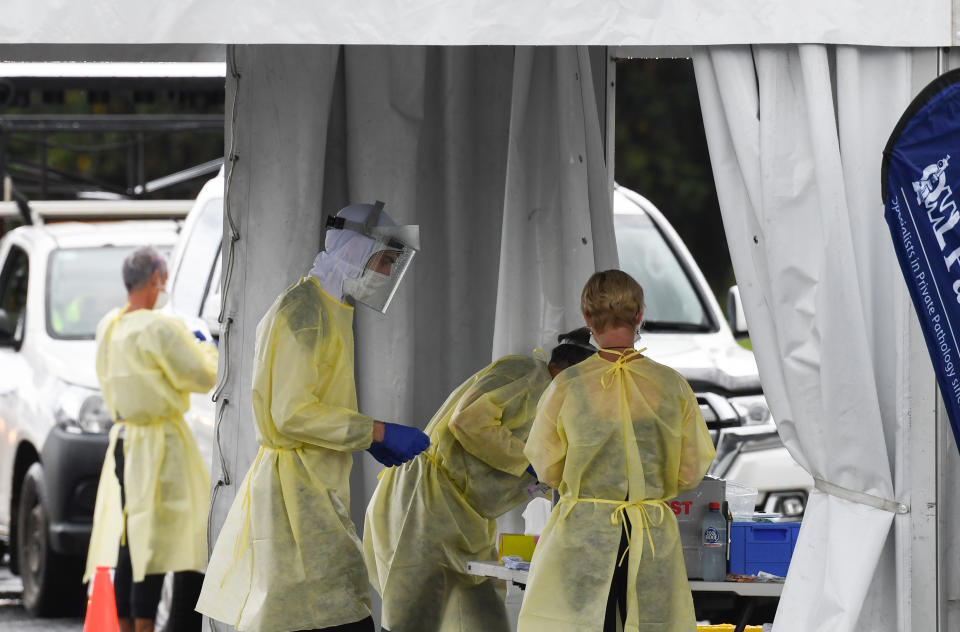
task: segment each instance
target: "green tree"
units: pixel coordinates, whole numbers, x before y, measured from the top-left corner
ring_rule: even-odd
[[[33,132],[8,133],[2,131],[3,165],[16,186],[31,199],[72,199],[78,188],[95,189],[98,182],[113,191],[126,193],[136,184],[139,158],[138,140],[142,140],[144,177],[149,181],[223,156],[223,131],[212,131],[168,133],[49,133],[45,135]],[[116,86],[101,90],[86,90],[70,88],[48,90],[30,89],[17,92],[0,107],[0,115],[28,114],[32,115],[179,114],[224,114],[224,90],[207,86],[192,89],[158,86],[151,90],[135,89],[118,82]],[[205,179],[199,178],[157,192],[149,197],[190,199],[196,196]],[[40,168],[45,164],[49,169],[46,182],[46,196],[42,196]]]
[[[620,61],[616,67],[615,179],[620,184],[645,196],[656,205],[676,229],[703,271],[714,293],[724,305],[727,288],[735,282],[714,183],[691,59],[644,59]]]

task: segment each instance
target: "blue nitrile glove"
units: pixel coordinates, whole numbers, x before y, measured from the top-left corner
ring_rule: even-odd
[[[379,462],[388,467],[401,465],[402,461],[390,450],[382,443],[375,442],[366,450]]]
[[[196,330],[192,332],[195,337],[200,341],[202,342],[206,342],[207,340],[206,336],[199,330]]]
[[[404,463],[429,447],[430,443],[429,437],[418,429],[394,423],[384,422],[384,435],[382,444]]]
[[[533,467],[531,463],[530,465],[527,466],[526,471],[528,473],[533,477],[538,480],[540,480],[539,479],[536,472]]]

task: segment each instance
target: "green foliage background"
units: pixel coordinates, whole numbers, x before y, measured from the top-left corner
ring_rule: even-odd
[[[713,179],[691,59],[642,59],[619,61],[616,69],[615,179],[620,184],[645,196],[657,206],[678,232],[700,266],[722,307],[725,303],[727,288],[735,283]]]
[[[118,89],[96,93],[85,90],[68,89],[49,92],[34,90],[20,93],[0,110],[3,114],[58,115],[142,114],[222,114],[224,106],[223,90],[176,91],[160,89],[148,91]],[[50,133],[46,137],[46,164],[53,169],[102,183],[119,192],[126,191],[137,183],[135,135],[125,133],[71,133]],[[150,133],[144,135],[144,172],[147,181],[223,156],[223,131],[214,132]],[[38,133],[15,133],[4,138],[8,172],[17,187],[31,199],[73,199],[75,187],[64,186],[55,173],[49,175],[47,195],[41,195],[37,170],[43,162],[43,138]],[[193,199],[206,179],[201,178],[157,192],[153,197]]]

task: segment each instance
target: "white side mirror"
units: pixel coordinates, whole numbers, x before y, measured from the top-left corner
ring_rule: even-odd
[[[728,289],[727,304],[727,318],[733,334],[735,337],[739,338],[748,336],[748,328],[738,286],[733,286]]]

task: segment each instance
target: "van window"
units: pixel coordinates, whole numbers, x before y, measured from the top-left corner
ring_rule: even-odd
[[[26,311],[27,293],[29,277],[29,258],[26,252],[17,246],[11,246],[5,265],[0,276],[0,307],[6,314],[6,324],[10,327],[9,331],[0,332],[0,336],[4,337],[3,343],[8,344],[12,343],[17,346],[22,342]]]
[[[125,258],[136,249],[132,246],[103,246],[99,247],[57,249],[52,252],[48,263],[46,295],[46,330],[51,337],[59,339],[94,339],[98,322],[112,309],[124,306],[127,301],[127,293],[122,281],[121,271]],[[165,258],[169,255],[169,247],[156,247],[157,251]]]
[[[201,208],[184,245],[182,258],[171,285],[171,305],[176,312],[192,316],[199,316],[210,276],[219,252],[222,232],[222,198],[212,198]]]
[[[208,280],[206,294],[204,298],[200,316],[205,322],[214,336],[219,337],[220,329],[218,320],[221,306],[221,270],[222,256],[218,249],[215,265]]]

